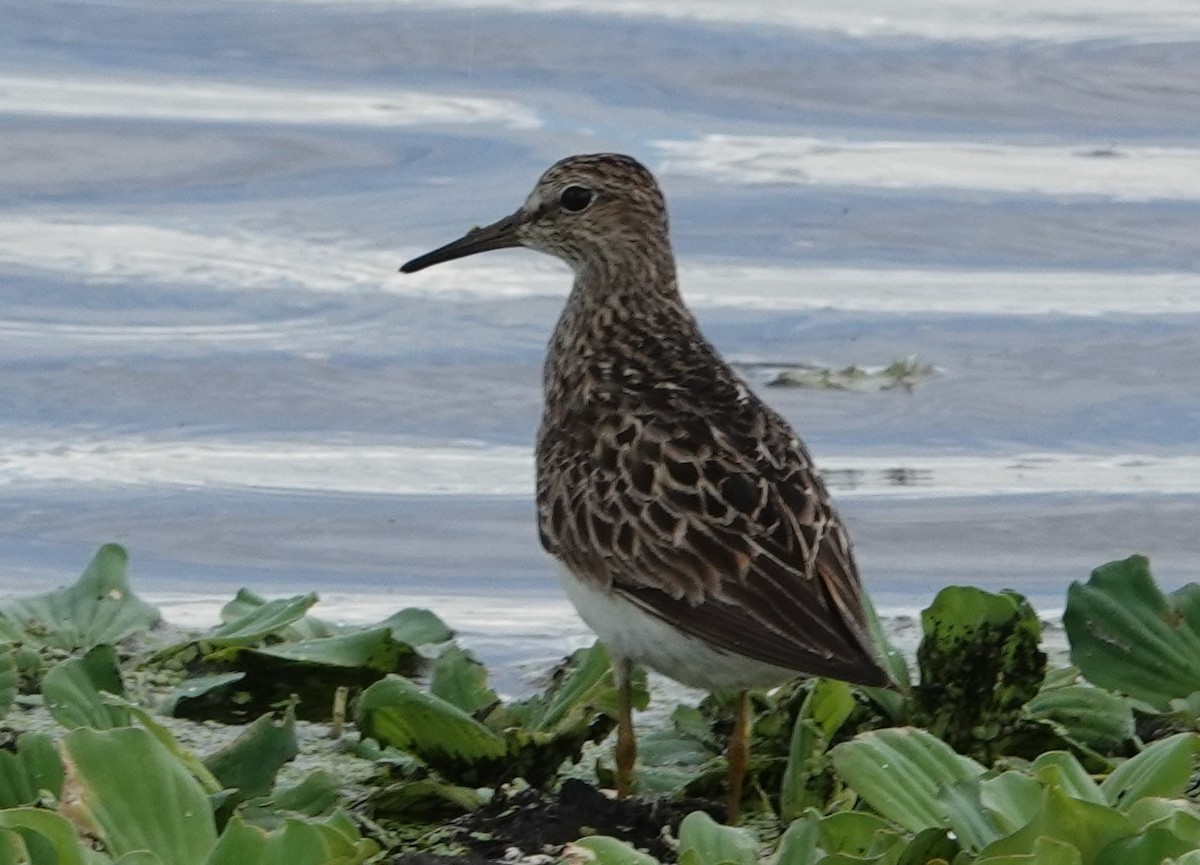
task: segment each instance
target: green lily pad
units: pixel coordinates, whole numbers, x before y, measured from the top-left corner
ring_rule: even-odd
[[[106,544],[100,548],[80,579],[74,585],[42,594],[0,602],[0,639],[21,643],[30,643],[64,650],[89,649],[102,644],[114,644],[156,626],[161,618],[157,608],[143,601],[133,593],[127,575],[128,558],[124,549],[117,544]]]
[[[1200,666],[1195,662],[1200,655],[1200,585],[1191,584],[1165,596],[1153,581],[1146,557],[1134,556],[1122,561],[1112,562],[1094,570],[1087,584],[1071,583],[1063,619],[1071,647],[1071,658],[1089,681],[1109,690],[1123,692],[1159,711],[1167,711],[1173,699],[1184,698],[1200,689]]]

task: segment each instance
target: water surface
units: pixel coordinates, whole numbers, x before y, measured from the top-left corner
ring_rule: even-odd
[[[409,603],[433,606],[508,676],[586,639],[538,548],[532,517],[531,444],[540,407],[540,359],[571,279],[563,266],[524,251],[498,253],[403,278],[394,272],[405,259],[513,210],[546,165],[573,151],[627,150],[656,170],[669,197],[684,291],[710,337],[800,429],[826,472],[855,538],[865,579],[885,613],[912,613],[951,581],[1023,590],[1049,615],[1061,609],[1067,584],[1109,559],[1145,552],[1168,587],[1200,578],[1194,533],[1200,500],[1200,89],[1200,15],[1192,3],[1053,2],[959,4],[817,3],[624,0],[604,7],[564,0],[517,2],[108,2],[0,3],[0,569],[0,591],[34,591],[72,579],[100,542],[119,540],[132,550],[135,585],[180,621],[205,622],[239,585],[273,595],[319,590],[327,617],[368,622]],[[885,365],[913,354],[939,371],[914,389],[856,392],[767,388],[755,364]]]

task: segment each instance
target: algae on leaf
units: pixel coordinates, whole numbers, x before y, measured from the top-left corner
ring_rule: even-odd
[[[917,720],[955,749],[989,763],[1006,752],[1010,741],[1020,734],[1023,707],[1038,693],[1045,675],[1046,657],[1039,647],[1040,625],[1034,611],[1024,598],[1009,590],[995,595],[972,587],[950,586],[939,592],[932,605],[922,613],[924,637],[918,650],[921,683],[915,690]]]

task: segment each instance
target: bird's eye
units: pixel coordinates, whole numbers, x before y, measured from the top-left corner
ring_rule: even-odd
[[[591,202],[593,198],[593,192],[586,188],[579,186],[570,186],[563,191],[560,197],[560,201],[563,208],[572,212],[579,212],[585,209]]]

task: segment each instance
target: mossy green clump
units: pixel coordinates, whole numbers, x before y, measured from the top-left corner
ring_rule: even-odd
[[[1002,754],[1011,753],[1011,743],[1024,723],[1022,708],[1039,693],[1046,673],[1046,656],[1040,647],[1041,628],[1035,612],[1025,599],[1009,591],[994,594],[970,587],[951,586],[942,590],[922,615],[924,636],[917,653],[920,681],[914,692],[914,720],[957,750],[989,764]]]

